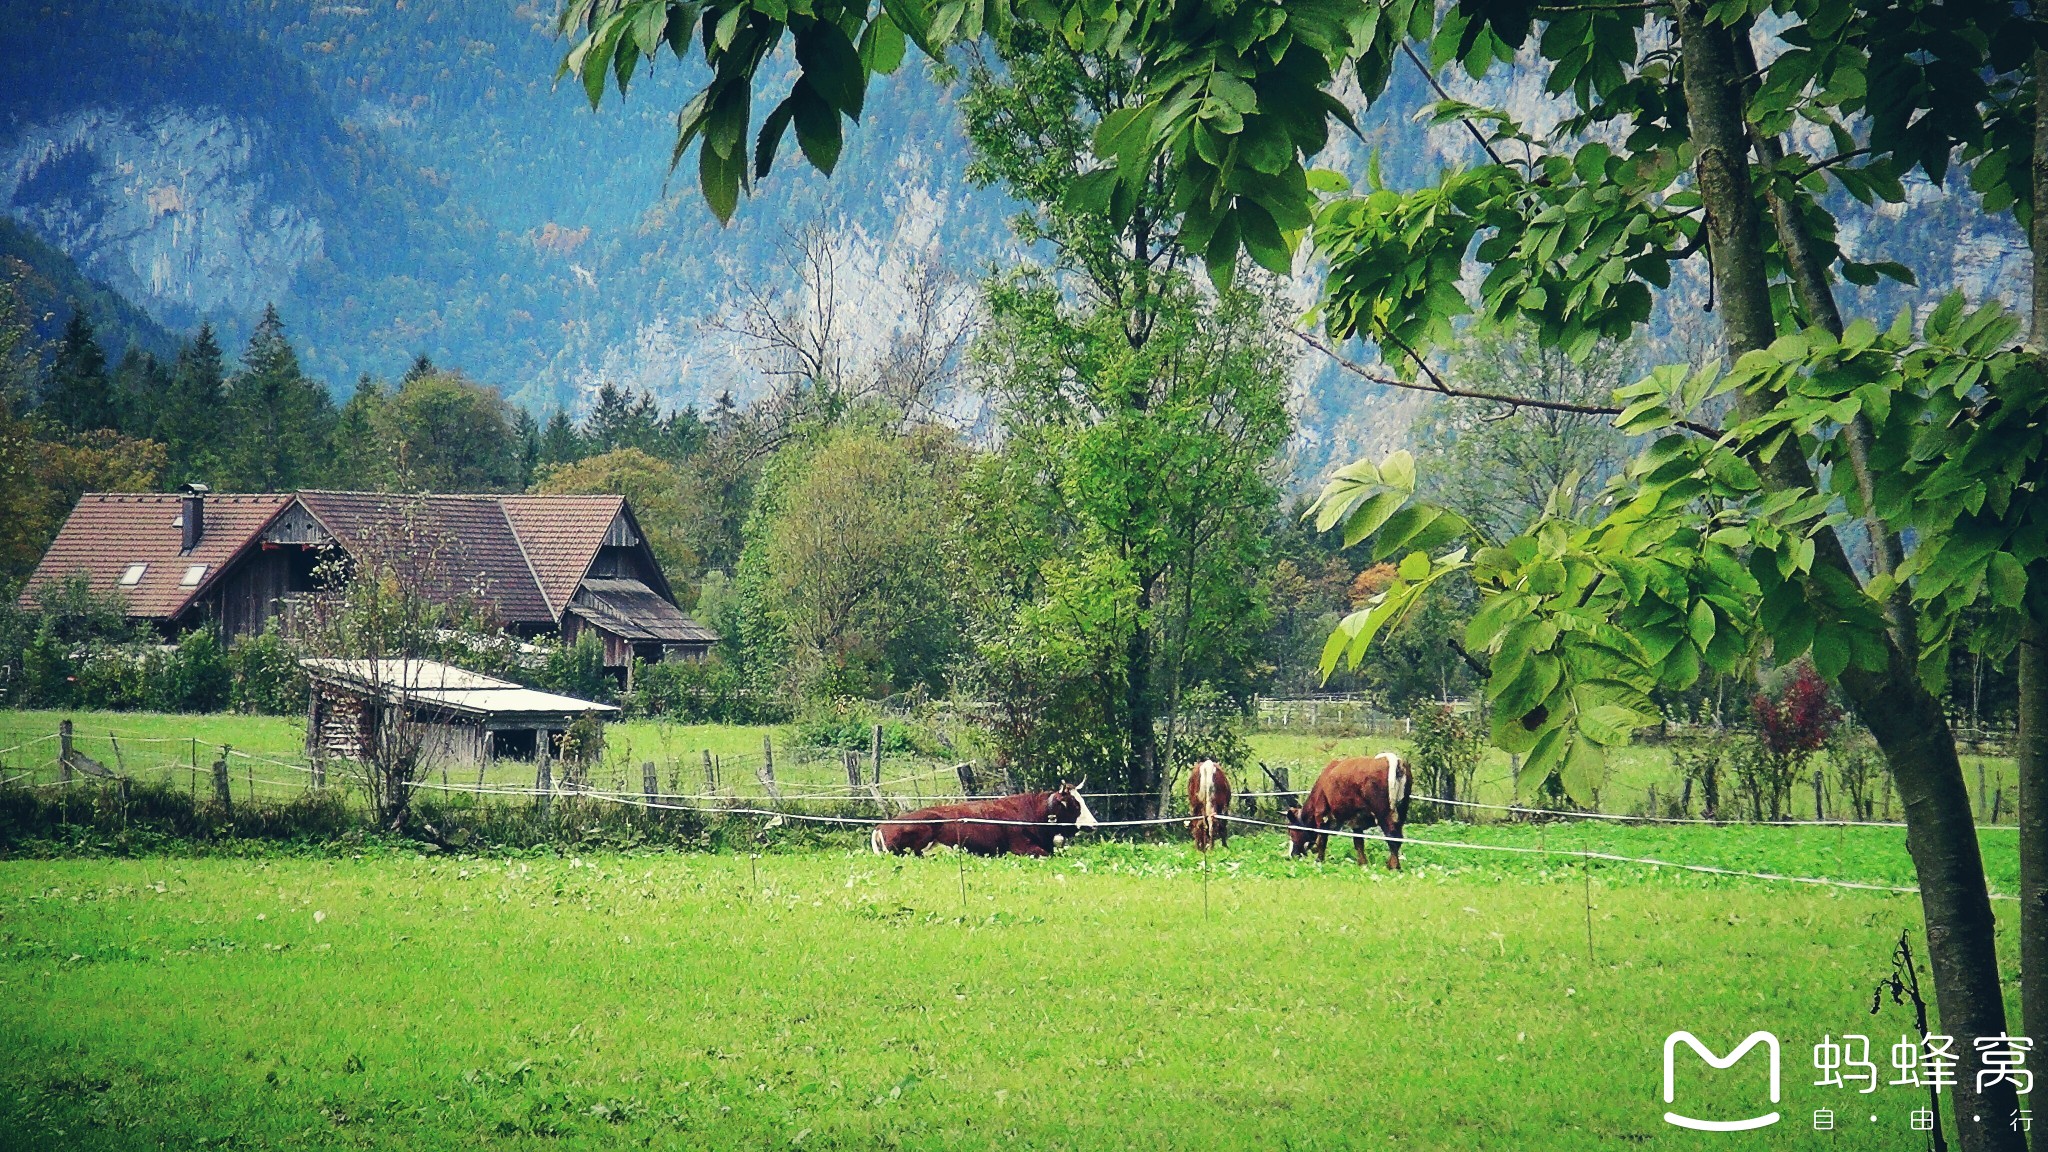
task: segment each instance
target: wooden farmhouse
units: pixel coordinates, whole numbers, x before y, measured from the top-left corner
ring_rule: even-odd
[[[307,753],[316,758],[359,760],[380,740],[406,743],[426,764],[477,769],[498,758],[552,757],[568,727],[583,715],[609,720],[620,711],[611,706],[529,688],[439,662],[421,659],[313,659],[300,661],[310,680]]]
[[[606,665],[623,672],[635,661],[702,660],[719,637],[682,612],[625,499],[613,495],[417,495],[309,490],[292,493],[212,494],[202,485],[188,485],[182,494],[86,494],[77,505],[21,593],[23,606],[33,606],[45,590],[82,576],[96,593],[120,595],[131,619],[150,622],[167,635],[212,623],[228,638],[265,631],[292,596],[315,590],[316,567],[329,556],[416,549],[434,595],[473,597],[514,637],[553,635],[571,643],[586,629],[602,640]]]

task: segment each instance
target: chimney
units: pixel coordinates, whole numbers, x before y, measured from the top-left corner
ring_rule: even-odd
[[[210,488],[203,483],[189,482],[183,486],[180,522],[182,528],[181,549],[182,553],[190,553],[202,539],[204,532],[204,499]]]

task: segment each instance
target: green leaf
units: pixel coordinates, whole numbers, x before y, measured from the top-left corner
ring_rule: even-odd
[[[1347,517],[1344,526],[1344,547],[1351,547],[1374,533],[1398,511],[1406,500],[1406,496],[1399,492],[1382,492],[1373,496]]]
[[[887,75],[896,72],[905,58],[906,40],[899,26],[887,14],[878,14],[863,32],[859,48],[861,62],[869,73]]]
[[[803,69],[803,76],[830,105],[857,121],[862,111],[866,81],[858,51],[837,24],[821,21],[807,28],[797,39],[796,56]]]
[[[1609,703],[1596,706],[1580,716],[1578,728],[1584,738],[1603,746],[1621,746],[1628,742],[1633,731],[1654,723],[1653,719],[1621,705]]]
[[[805,156],[815,168],[828,175],[834,170],[842,149],[841,116],[803,79],[799,79],[790,96],[799,145]]]
[[[1605,781],[1606,753],[1605,748],[1582,736],[1573,740],[1558,770],[1559,780],[1566,794],[1580,804],[1590,805],[1597,791]]]
[[[735,155],[723,156],[714,148],[706,146],[699,148],[700,166],[700,185],[708,205],[721,224],[728,223],[736,210],[740,189],[746,166],[744,150],[735,150]]]
[[[1386,458],[1379,466],[1379,473],[1382,484],[1404,492],[1413,492],[1416,479],[1416,466],[1412,454],[1405,450],[1397,450]]]
[[[2028,584],[2028,580],[2025,568],[2014,556],[2006,552],[1995,552],[1990,555],[1988,562],[1987,579],[1994,602],[2001,607],[2011,609],[2019,608],[2025,600]]]
[[[1430,558],[1425,552],[1411,552],[1402,559],[1397,570],[1401,578],[1412,583],[1421,581],[1427,578],[1431,570]]]

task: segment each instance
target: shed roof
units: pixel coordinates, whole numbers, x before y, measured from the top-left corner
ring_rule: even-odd
[[[131,617],[171,619],[207,590],[227,565],[257,540],[264,527],[294,498],[289,494],[207,495],[203,536],[190,554],[182,553],[181,496],[174,494],[87,494],[82,497],[24,587],[20,600],[32,605],[43,591],[82,573],[96,592],[123,595]],[[138,563],[145,566],[134,584],[122,585],[121,576]],[[203,565],[195,584],[185,584],[189,569]]]
[[[475,716],[514,714],[615,714],[620,710],[614,706],[529,688],[444,663],[421,659],[381,659],[310,658],[300,662],[314,680],[371,692],[391,701],[417,705],[424,704]]]
[[[719,634],[701,625],[638,580],[593,578],[583,581],[568,609],[600,628],[628,640],[715,644],[720,638]]]

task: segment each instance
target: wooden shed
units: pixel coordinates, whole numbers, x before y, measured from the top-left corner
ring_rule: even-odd
[[[301,661],[310,681],[306,752],[312,757],[357,760],[375,737],[378,725],[393,723],[399,717],[420,726],[422,757],[428,764],[476,768],[493,759],[556,755],[562,734],[578,719],[589,714],[603,721],[619,714],[616,707],[530,688],[443,663],[420,659],[358,659],[314,658]]]

